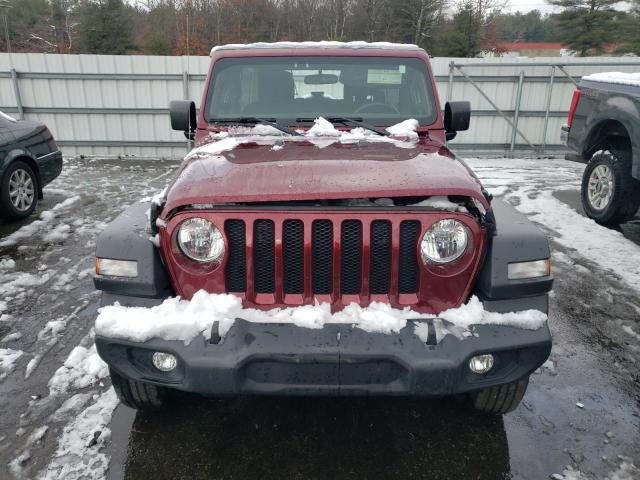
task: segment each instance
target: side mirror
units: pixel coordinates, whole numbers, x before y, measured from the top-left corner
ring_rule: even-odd
[[[173,130],[183,131],[186,137],[190,139],[194,139],[197,124],[195,103],[193,101],[181,100],[175,100],[170,102],[169,108],[170,112],[171,126]]]
[[[445,107],[444,122],[446,137],[447,140],[452,140],[456,135],[458,131],[464,131],[469,129],[470,117],[471,111],[470,102],[466,101],[457,101],[455,102],[446,102]]]

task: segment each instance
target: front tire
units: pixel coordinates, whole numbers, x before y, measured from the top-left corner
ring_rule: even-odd
[[[581,192],[582,204],[586,215],[600,224],[607,225],[615,225],[626,222],[634,217],[640,206],[640,182],[631,176],[631,152],[627,150],[602,150],[595,153],[591,158],[583,174]]]
[[[167,389],[159,386],[130,379],[122,376],[110,368],[109,371],[114,389],[120,401],[128,407],[138,410],[158,410],[164,407],[167,401]]]
[[[471,396],[474,408],[485,413],[500,414],[505,414],[515,410],[523,398],[529,382],[529,377],[528,377],[506,384],[482,389],[472,393]]]
[[[0,182],[0,217],[16,220],[28,217],[36,209],[38,198],[38,179],[31,167],[25,162],[19,160],[10,164]]]

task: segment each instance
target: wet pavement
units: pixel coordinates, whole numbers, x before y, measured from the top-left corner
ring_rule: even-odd
[[[109,389],[108,378],[79,382],[54,393],[47,385],[77,344],[90,347],[92,326],[99,300],[90,279],[95,235],[128,204],[161,190],[178,163],[128,160],[84,160],[66,160],[64,174],[45,191],[46,197],[35,215],[20,223],[0,223],[0,260],[14,259],[15,268],[0,270],[2,300],[8,305],[0,321],[0,339],[9,335],[20,338],[0,341],[0,348],[24,351],[0,385],[0,478],[36,478],[54,459],[87,463],[99,450],[110,458],[107,478],[148,479],[248,478],[339,479],[356,478],[541,479],[573,469],[581,471],[580,478],[599,479],[616,472],[624,462],[640,464],[640,334],[640,301],[638,293],[623,282],[619,276],[567,246],[567,239],[544,227],[553,244],[555,281],[549,322],[555,341],[549,362],[532,376],[524,401],[514,413],[501,417],[476,414],[460,399],[246,397],[211,399],[176,394],[174,409],[159,413],[138,413],[120,404],[105,428],[97,431],[97,443],[60,455],[60,435],[79,413]],[[578,186],[583,165],[560,161],[474,160],[470,163],[493,193],[504,195],[516,206],[546,190],[581,216]],[[640,220],[636,219],[620,229],[624,237],[640,245]],[[43,437],[33,441],[33,434],[46,427]]]

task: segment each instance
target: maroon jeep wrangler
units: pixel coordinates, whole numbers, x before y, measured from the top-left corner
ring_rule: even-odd
[[[103,292],[102,309],[95,326],[98,353],[109,366],[114,387],[123,403],[135,408],[161,407],[172,389],[211,395],[256,394],[349,395],[358,394],[437,396],[469,393],[475,408],[501,414],[513,410],[524,396],[530,374],[548,358],[552,342],[546,320],[551,279],[549,245],[543,233],[506,203],[491,197],[465,163],[447,148],[446,141],[469,127],[469,102],[448,102],[441,111],[428,55],[417,46],[380,43],[274,43],[215,47],[199,114],[193,102],[171,102],[171,126],[196,141],[168,189],[151,202],[141,202],[129,208],[104,231],[97,242],[95,287]]]

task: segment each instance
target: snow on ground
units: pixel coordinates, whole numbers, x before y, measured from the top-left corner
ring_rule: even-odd
[[[16,362],[23,354],[23,351],[6,348],[0,348],[0,380],[4,379],[13,369]]]
[[[57,204],[52,208],[41,213],[40,219],[29,223],[0,241],[0,248],[17,244],[21,240],[32,236],[38,231],[50,228],[49,224],[53,220],[66,209],[75,203],[80,199],[80,196],[73,196]]]
[[[96,383],[101,379],[108,375],[108,367],[97,354],[95,344],[87,348],[82,346],[75,347],[69,355],[63,366],[58,369],[49,381],[50,394],[55,395],[87,387]]]
[[[109,465],[109,457],[101,450],[110,437],[111,432],[108,427],[114,410],[119,403],[113,388],[110,389],[98,396],[94,403],[85,408],[78,416],[65,426],[59,439],[57,449],[45,471],[38,477],[43,480],[58,480],[99,479],[104,478]]]
[[[582,80],[586,80],[594,82],[598,82],[620,84],[640,87],[640,72],[636,73],[610,72],[603,72],[589,75],[582,77]]]
[[[266,311],[242,307],[241,298],[230,294],[211,294],[199,290],[190,301],[177,298],[166,299],[161,305],[149,308],[138,307],[108,306],[102,308],[96,321],[96,333],[103,336],[141,342],[154,338],[183,341],[186,345],[200,334],[209,339],[211,327],[216,320],[220,325],[220,334],[223,338],[232,326],[236,318],[258,323],[285,323],[313,329],[321,328],[326,324],[350,324],[367,332],[396,333],[406,326],[408,319],[425,318],[435,318],[435,316],[416,312],[407,307],[403,310],[395,309],[384,303],[375,302],[365,308],[353,303],[333,314],[328,303],[270,310]],[[509,314],[498,314],[485,311],[480,301],[474,296],[468,303],[459,308],[445,311],[438,316],[464,332],[468,332],[473,325],[488,324],[509,325],[529,329],[538,329],[546,322],[546,314],[534,310]]]

